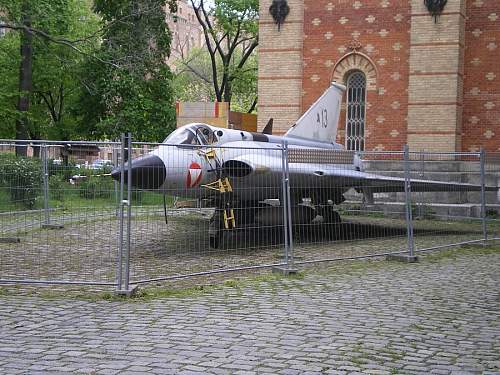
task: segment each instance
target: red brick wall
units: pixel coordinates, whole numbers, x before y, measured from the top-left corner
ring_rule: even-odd
[[[358,51],[368,56],[374,62],[377,72],[376,90],[368,91],[367,99],[368,103],[366,118],[366,149],[400,150],[407,141],[408,91],[409,79],[410,19],[410,1],[368,0],[305,0],[303,53],[304,59],[302,103],[302,113],[329,86],[334,66],[350,51],[349,44],[355,39],[360,42],[361,47]],[[468,0],[466,10],[464,81],[462,137],[462,151],[478,150],[481,145],[490,151],[500,151],[500,3],[496,0]],[[338,142],[344,144],[345,114],[343,110],[340,121]]]
[[[490,151],[500,151],[500,3],[496,0],[482,0],[480,1],[468,1],[466,12],[467,16],[465,42],[464,104],[462,134],[462,145],[463,151],[477,151],[481,145]]]
[[[376,90],[368,91],[367,97],[368,105],[366,117],[366,150],[380,149],[391,150],[401,150],[406,141],[406,123],[408,98],[407,89],[408,85],[410,29],[410,4],[406,1],[365,0],[361,1],[331,0],[306,0],[306,7],[304,17],[304,43],[303,47],[304,61],[303,92],[302,111],[306,110],[328,85],[332,76],[333,64],[337,63],[343,56],[351,51],[348,47],[351,41],[357,39],[362,46],[358,51],[366,55],[374,62],[377,72]],[[339,125],[340,132],[338,142],[344,144],[343,131],[345,127],[345,111],[343,111]],[[315,75],[319,76],[319,80],[315,82]]]

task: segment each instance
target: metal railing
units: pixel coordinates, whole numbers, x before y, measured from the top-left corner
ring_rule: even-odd
[[[135,285],[196,276],[277,267],[292,269],[298,265],[401,254],[412,257],[422,252],[447,247],[498,240],[500,236],[500,209],[498,188],[500,179],[500,154],[482,152],[474,153],[430,153],[409,151],[352,153],[326,150],[317,152],[283,144],[268,144],[264,147],[207,147],[133,142],[130,133],[119,142],[84,142],[20,141],[35,156],[27,159],[14,157],[17,141],[0,139],[0,283],[41,284],[76,284],[109,286],[126,293]],[[166,167],[145,164],[139,171],[127,159],[156,154]],[[364,173],[387,178],[382,179],[358,177]],[[441,184],[441,188],[431,188],[425,181]]]

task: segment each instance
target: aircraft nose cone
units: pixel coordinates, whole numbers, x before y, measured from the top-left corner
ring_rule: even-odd
[[[139,189],[154,190],[159,188],[164,183],[166,176],[166,169],[164,163],[161,158],[155,155],[146,155],[133,160],[131,166],[132,174],[132,186]],[[114,169],[111,173],[112,178],[119,182],[122,170],[120,167]],[[124,174],[124,180],[126,184],[128,180],[128,163],[125,163]]]

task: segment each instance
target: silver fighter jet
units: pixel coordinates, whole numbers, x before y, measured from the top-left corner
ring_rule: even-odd
[[[324,223],[339,222],[340,218],[334,207],[344,201],[344,193],[351,188],[366,194],[382,192],[405,192],[405,182],[403,178],[391,177],[362,172],[360,160],[351,152],[345,151],[343,146],[335,142],[342,98],[346,88],[334,82],[284,136],[272,136],[272,119],[261,134],[238,130],[217,128],[203,123],[188,124],[177,129],[167,137],[163,143],[147,155],[132,160],[131,166],[133,187],[175,196],[210,200],[216,209],[212,218],[209,232],[212,246],[217,248],[223,231],[257,225],[280,225],[283,221],[279,202],[283,203],[283,168],[282,151],[286,143],[290,158],[288,167],[291,190],[290,199],[293,207],[291,215],[294,223],[309,223],[319,215]],[[480,185],[411,179],[411,191],[477,191],[481,189]],[[112,172],[113,178],[119,179],[122,171],[118,168]],[[127,182],[126,169],[124,173]]]

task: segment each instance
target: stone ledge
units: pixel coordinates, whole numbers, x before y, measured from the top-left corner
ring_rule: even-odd
[[[418,257],[416,256],[412,256],[405,254],[392,254],[386,256],[386,260],[391,261],[396,261],[406,263],[414,263],[418,262]]]
[[[272,273],[279,274],[283,275],[284,276],[296,275],[298,273],[298,269],[294,268],[288,268],[285,266],[281,266],[283,267],[273,267],[272,269]]]

